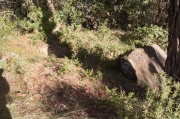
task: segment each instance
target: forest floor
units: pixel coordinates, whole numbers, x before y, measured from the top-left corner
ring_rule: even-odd
[[[135,84],[128,80],[121,72],[118,62],[115,63],[116,66],[95,74],[91,68],[88,68],[89,66],[98,68],[94,59],[90,57],[85,60],[79,60],[72,55],[68,57],[56,57],[48,48],[53,44],[47,44],[41,41],[34,43],[32,39],[27,35],[22,36],[12,37],[8,40],[1,43],[1,58],[0,63],[4,70],[2,76],[9,86],[9,91],[4,102],[7,103],[5,108],[6,114],[5,118],[11,117],[14,119],[106,119],[117,118],[116,112],[116,108],[107,101],[111,96],[107,93],[107,89],[117,88],[120,92],[121,89],[127,92],[135,91],[140,88]],[[57,52],[67,52],[66,48],[59,47]],[[44,45],[44,49],[39,48]],[[106,63],[110,63],[113,61],[109,61]],[[58,50],[63,49],[65,50]]]

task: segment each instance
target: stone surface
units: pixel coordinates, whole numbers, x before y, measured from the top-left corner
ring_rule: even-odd
[[[148,86],[153,89],[159,86],[158,80],[155,79],[154,74],[156,74],[164,72],[166,56],[165,52],[157,45],[153,44],[154,45],[143,47],[145,48],[138,48],[134,50],[128,55],[126,59],[121,60],[121,67],[126,76],[130,79],[137,82],[138,85]]]
[[[49,54],[48,52],[49,46],[48,44],[42,44],[37,46],[40,52],[46,56],[50,55]]]

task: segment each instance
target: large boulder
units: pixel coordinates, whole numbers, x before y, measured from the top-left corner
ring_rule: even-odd
[[[147,86],[148,86],[153,89],[159,87],[159,81],[153,76],[156,74],[164,72],[165,66],[166,55],[164,51],[157,45],[153,44],[154,45],[143,47],[145,48],[138,48],[132,51],[127,57],[122,60],[121,61],[121,67],[126,76],[130,79],[137,82],[138,85]]]

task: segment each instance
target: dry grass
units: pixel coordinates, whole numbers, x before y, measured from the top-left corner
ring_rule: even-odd
[[[34,45],[30,44],[30,40],[27,35],[24,36],[19,36],[19,38],[6,41],[1,48],[2,57],[5,57],[6,66],[4,66],[5,70],[2,76],[6,79],[10,86],[10,90],[9,95],[7,99],[8,102],[7,107],[9,108],[12,118],[19,119],[30,119],[41,118],[45,119],[62,117],[75,118],[98,117],[99,115],[104,116],[100,113],[103,107],[98,106],[100,102],[108,96],[106,93],[104,84],[95,75],[93,80],[89,79],[93,75],[88,73],[88,70],[82,68],[82,66],[77,59],[60,58],[56,58],[51,56],[47,57],[40,52],[37,47],[38,44]],[[13,71],[17,69],[17,63],[23,63],[22,67],[28,66],[28,68],[24,70],[24,73],[20,73]],[[33,58],[38,58],[33,61],[29,59]],[[98,114],[94,114],[95,110],[97,110]],[[11,68],[6,67],[11,65]],[[95,109],[93,105],[97,107]]]

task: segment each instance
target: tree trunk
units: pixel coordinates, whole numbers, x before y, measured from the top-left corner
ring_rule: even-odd
[[[169,28],[168,45],[167,54],[166,65],[166,69],[165,69],[168,75],[173,77],[177,80],[180,81],[180,7],[179,5],[180,1],[178,0],[172,0],[170,1],[169,12]]]

